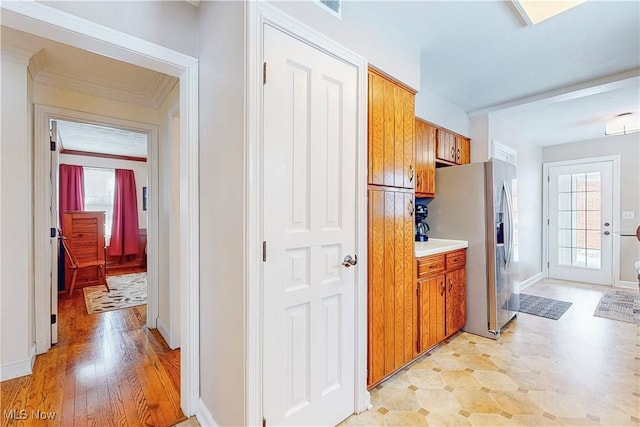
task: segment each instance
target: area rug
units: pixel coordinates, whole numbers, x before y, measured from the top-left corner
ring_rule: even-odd
[[[520,307],[519,311],[525,313],[555,320],[557,320],[568,310],[572,303],[570,302],[563,301],[526,294],[520,294]]]
[[[594,316],[631,323],[640,324],[640,294],[637,292],[618,290],[613,291],[608,291],[602,296],[594,313]]]
[[[102,286],[93,286],[83,288],[86,306],[88,314],[94,314],[146,304],[147,302],[147,272],[107,277],[107,281],[111,292],[107,292],[106,287]]]

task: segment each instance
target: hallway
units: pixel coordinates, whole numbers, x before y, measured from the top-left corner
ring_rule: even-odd
[[[48,425],[53,426],[117,425],[122,426],[169,426],[185,418],[180,409],[180,350],[170,350],[157,330],[150,330],[145,326],[146,305],[94,315],[87,314],[82,290],[76,290],[72,298],[61,295],[59,302],[59,343],[47,353],[36,357],[33,375],[2,382],[1,389],[2,426]],[[46,423],[35,419],[38,414],[50,420]]]

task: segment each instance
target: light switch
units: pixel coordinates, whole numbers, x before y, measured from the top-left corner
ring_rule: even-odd
[[[635,218],[635,212],[633,211],[623,211],[622,214],[622,219],[625,220],[631,220]]]

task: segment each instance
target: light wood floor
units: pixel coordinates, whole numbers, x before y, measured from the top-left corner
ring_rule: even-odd
[[[71,298],[61,295],[59,302],[59,343],[46,354],[37,356],[33,375],[2,382],[1,391],[2,426],[115,426],[170,426],[185,419],[180,409],[179,387],[180,357],[179,350],[170,350],[157,330],[149,330],[145,325],[147,305],[93,315],[87,315],[82,290],[77,290]],[[48,421],[37,420],[35,416],[39,410],[41,414],[51,414],[54,418]],[[16,416],[10,417],[13,409]],[[23,416],[27,419],[16,420]]]

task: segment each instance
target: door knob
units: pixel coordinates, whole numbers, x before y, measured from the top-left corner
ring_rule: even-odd
[[[611,224],[609,222],[605,222],[604,225],[604,226],[608,226]]]
[[[353,266],[357,264],[357,255],[354,255],[353,259],[350,255],[346,255],[344,259],[342,265],[347,268]]]
[[[609,231],[605,231],[604,234],[605,235],[610,235],[610,232]]]

